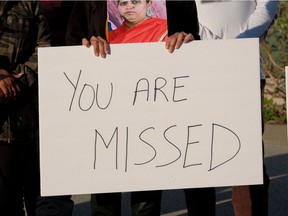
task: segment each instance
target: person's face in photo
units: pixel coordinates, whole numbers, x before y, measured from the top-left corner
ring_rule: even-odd
[[[122,0],[118,1],[118,8],[120,15],[126,22],[133,23],[139,23],[147,18],[146,12],[149,7],[151,3],[149,0],[148,2],[145,0]]]

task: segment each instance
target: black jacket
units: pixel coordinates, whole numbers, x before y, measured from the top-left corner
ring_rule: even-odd
[[[72,10],[70,18],[67,29],[66,38],[66,45],[82,45],[82,38],[90,39],[93,35],[96,36],[100,36],[105,38],[105,30],[107,15],[107,1],[76,1]],[[166,5],[168,25],[168,35],[183,31],[187,33],[192,33],[195,39],[200,39],[199,34],[199,26],[196,6],[195,1],[174,1],[166,0]]]

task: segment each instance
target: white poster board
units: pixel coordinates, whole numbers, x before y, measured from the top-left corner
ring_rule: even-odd
[[[105,59],[94,57],[93,50],[82,46],[68,47],[39,48],[40,141],[41,195],[82,194],[125,191],[185,188],[215,186],[257,184],[262,183],[262,152],[260,98],[259,46],[258,39],[240,39],[242,40],[197,41],[184,45],[172,54],[168,53],[163,43],[111,45],[111,54]]]

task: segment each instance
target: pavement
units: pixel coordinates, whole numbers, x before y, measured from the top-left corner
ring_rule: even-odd
[[[271,180],[269,192],[269,216],[288,216],[288,153],[287,130],[287,125],[280,125],[266,124],[265,127],[264,139],[265,147],[265,162],[270,179]],[[162,212],[161,216],[187,216],[187,211],[186,209],[184,195],[182,190],[169,190],[163,192],[162,203]],[[217,199],[216,216],[234,216],[231,200],[231,187],[222,187],[217,189]],[[75,203],[73,214],[73,216],[90,216],[90,195],[77,195],[72,197]],[[122,204],[123,208],[122,212],[122,216],[131,216],[129,207],[130,195],[129,193],[123,193]]]

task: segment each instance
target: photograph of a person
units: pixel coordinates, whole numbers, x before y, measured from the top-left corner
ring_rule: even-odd
[[[168,36],[167,25],[165,0],[160,0],[155,1],[149,0],[114,0],[112,1],[107,1],[107,6],[108,28],[109,30],[108,39],[110,43],[126,43],[149,42],[155,42],[166,41]]]

